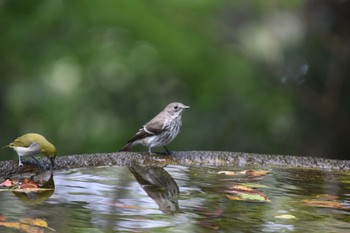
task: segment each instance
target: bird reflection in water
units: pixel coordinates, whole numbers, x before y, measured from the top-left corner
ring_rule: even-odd
[[[32,176],[27,179],[25,178],[18,181],[23,183],[27,181],[27,185],[23,184],[26,186],[21,192],[20,189],[13,191],[13,193],[18,199],[24,203],[29,204],[37,204],[41,203],[46,200],[52,196],[55,190],[55,185],[52,172],[45,172],[38,175]],[[30,186],[32,185],[39,188],[30,190]],[[25,191],[26,189],[31,191]]]
[[[173,214],[179,212],[178,197],[179,193],[179,188],[176,182],[171,176],[165,169],[161,167],[151,166],[133,166],[128,168],[135,177],[137,181],[150,198],[152,198],[157,204],[162,212],[166,214]]]

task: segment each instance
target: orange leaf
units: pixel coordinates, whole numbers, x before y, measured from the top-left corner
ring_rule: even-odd
[[[26,184],[30,182],[30,180],[26,178],[25,177],[22,181],[22,184]]]
[[[0,186],[11,187],[12,186],[12,182],[8,179],[5,180],[5,181],[0,184]]]
[[[6,221],[7,217],[3,215],[0,214],[0,221]]]
[[[344,210],[350,211],[350,206],[346,204],[339,201],[334,201],[320,200],[306,199],[301,202],[305,205],[313,207],[328,208]]]
[[[194,210],[196,213],[202,216],[206,216],[211,218],[215,217],[213,218],[220,217],[222,215],[223,211],[223,210],[218,208],[214,209],[209,209],[205,207],[195,207]]]
[[[215,223],[212,223],[203,221],[200,221],[196,223],[201,226],[212,230],[216,230],[220,229],[219,225]]]
[[[26,183],[21,185],[18,187],[21,189],[35,188],[38,188],[38,186],[39,185],[30,183]]]
[[[325,200],[329,201],[334,200],[336,200],[340,197],[336,196],[327,194],[319,194],[315,196],[317,197],[316,198],[320,200]]]

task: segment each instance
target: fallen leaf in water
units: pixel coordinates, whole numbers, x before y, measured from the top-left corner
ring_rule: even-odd
[[[19,188],[23,189],[30,188],[38,188],[38,184],[37,183],[36,184],[34,180],[24,179],[22,183],[23,184],[20,184]]]
[[[39,230],[34,227],[32,227],[28,225],[19,223],[20,222],[0,222],[0,227],[3,227],[15,229],[21,232],[32,233],[43,233],[44,231],[43,229],[39,229],[42,231],[37,231]]]
[[[223,210],[218,208],[214,209],[209,209],[205,207],[196,207],[192,210],[196,213],[202,216],[204,216],[212,218],[220,217],[222,215],[223,211]]]
[[[315,207],[326,208],[330,208],[334,209],[345,210],[349,211],[350,209],[350,205],[344,202],[337,200],[340,197],[327,194],[319,194],[313,199],[305,199],[301,201],[304,205]]]
[[[235,185],[233,186],[232,186],[228,189],[231,190],[235,190],[240,191],[247,192],[251,193],[249,192],[255,192],[253,193],[260,192],[252,188],[246,186],[240,185]]]
[[[225,196],[231,200],[240,201],[244,201],[241,197],[237,196],[229,195],[227,195]]]
[[[26,219],[21,219],[20,222],[23,223],[35,226],[46,227],[44,228],[48,227],[48,223],[44,220],[43,219],[39,219],[25,218]]]
[[[27,184],[23,184],[18,187],[21,189],[33,189],[38,188],[38,185],[30,183],[25,183]]]
[[[3,215],[0,214],[0,221],[6,221],[7,219],[7,217]]]
[[[226,195],[226,197],[227,197],[231,200],[250,201],[257,202],[270,202],[270,201],[264,194],[260,193],[235,193],[235,196],[231,195]]]
[[[12,184],[15,185],[19,185],[17,184],[23,183],[19,180],[15,179],[11,179]]]
[[[23,178],[25,179],[19,180],[15,180],[17,179],[12,180],[8,179],[1,183],[0,186],[6,187],[8,188],[2,188],[1,187],[0,192],[4,191],[19,192],[26,192],[24,193],[31,192],[41,192],[45,191],[54,190],[54,188],[40,188],[40,184],[42,187],[43,181],[40,180],[37,182],[31,179]]]
[[[294,215],[284,214],[285,215],[281,215],[275,216],[275,218],[280,219],[297,219]]]
[[[42,219],[38,219],[24,218],[26,219],[22,219],[18,222],[0,222],[0,226],[10,228],[15,229],[21,232],[32,233],[44,233],[44,229],[49,229],[52,231],[56,231],[53,229],[48,227],[48,225],[46,221]]]
[[[332,200],[336,200],[340,197],[336,196],[327,194],[318,194],[317,196],[316,194],[316,199],[323,200],[331,201]]]
[[[270,187],[262,184],[256,183],[241,183],[240,185],[247,187],[254,188],[268,188]]]
[[[235,186],[231,186],[228,190],[225,190],[226,193],[235,194],[234,196],[230,195],[227,195],[228,198],[232,200],[251,201],[266,202],[270,202],[270,201],[263,193],[263,192],[252,188],[241,185],[233,185]]]
[[[344,203],[339,201],[334,200],[332,201],[323,200],[311,199],[304,199],[306,200],[302,200],[302,203],[307,206],[325,208],[330,208],[334,209],[345,210],[350,211],[350,205]]]
[[[21,193],[38,192],[42,192],[47,191],[54,190],[54,188],[22,188],[24,189],[19,188],[15,188],[13,189],[0,189],[0,192],[9,192],[7,191]]]
[[[231,171],[219,171],[218,174],[232,175],[235,175],[235,172]]]
[[[263,170],[254,170],[250,169],[252,170],[245,170],[238,173],[242,174],[247,175],[247,176],[252,177],[264,176],[270,173],[271,173],[271,171]]]
[[[2,186],[8,187],[11,187],[13,185],[11,181],[8,179],[5,180],[5,181],[0,184],[0,188]]]
[[[214,223],[206,222],[202,221],[199,221],[195,223],[198,224],[200,226],[213,230],[218,230],[220,228],[218,224]]]

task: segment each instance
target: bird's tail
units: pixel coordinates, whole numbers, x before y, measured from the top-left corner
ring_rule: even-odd
[[[119,152],[124,151],[128,151],[132,146],[133,142],[130,142],[128,143],[123,147],[119,150]]]

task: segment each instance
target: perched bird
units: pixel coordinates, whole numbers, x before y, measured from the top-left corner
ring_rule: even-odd
[[[33,133],[27,133],[17,138],[11,143],[10,144],[3,147],[4,148],[8,147],[12,148],[17,152],[19,160],[19,166],[23,166],[21,159],[22,156],[30,156],[38,163],[39,163],[37,159],[33,156],[39,154],[41,154],[45,155],[45,156],[50,159],[52,168],[54,165],[54,161],[57,154],[55,146],[49,142],[46,138],[39,134]]]
[[[129,140],[128,143],[119,151],[127,151],[131,147],[138,144],[141,144],[148,147],[149,154],[152,154],[151,148],[156,147],[164,147],[168,155],[170,152],[165,146],[171,142],[179,133],[182,125],[182,114],[184,110],[190,108],[190,107],[178,102],[174,102],[169,104],[157,115],[151,120],[147,123],[141,128],[139,130],[134,137]]]

